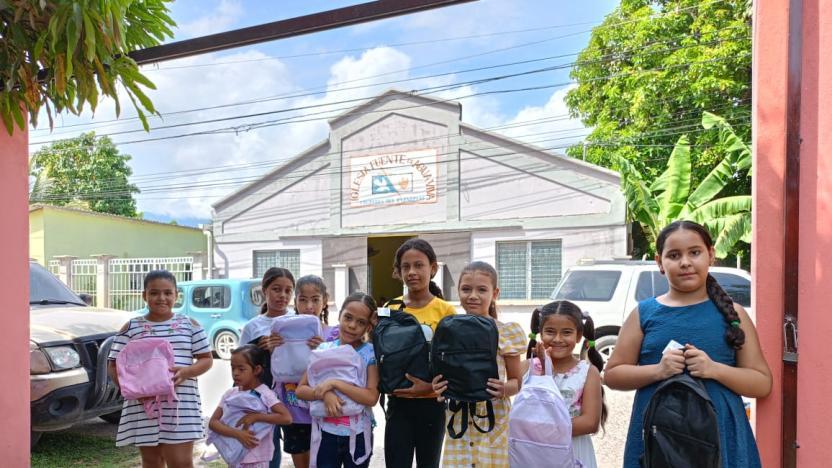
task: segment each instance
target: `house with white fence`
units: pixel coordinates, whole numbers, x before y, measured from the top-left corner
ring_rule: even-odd
[[[208,250],[206,233],[201,229],[191,227],[95,212],[75,208],[36,204],[29,208],[29,240],[30,258],[47,267],[76,292],[91,295],[95,305],[133,311],[141,306],[141,284],[146,273],[155,269],[166,269],[175,274],[179,280],[202,279],[205,275],[205,254]]]

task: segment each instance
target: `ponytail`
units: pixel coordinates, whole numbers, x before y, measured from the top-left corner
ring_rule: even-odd
[[[529,337],[530,338],[526,356],[530,360],[537,345],[536,338],[540,331],[540,312],[539,308],[535,308],[532,313],[531,319],[530,326],[531,333]]]
[[[489,316],[495,320],[497,320],[497,313],[496,304],[494,300],[493,299],[489,306],[488,312]]]
[[[745,341],[745,334],[740,325],[740,319],[734,307],[733,301],[710,273],[706,281],[706,289],[708,296],[722,314],[728,325],[725,335],[725,339],[728,345],[737,350],[741,349]]]
[[[604,367],[604,362],[602,357],[595,346],[595,335],[594,322],[590,316],[586,313],[583,313],[583,329],[584,347],[588,360],[597,368],[599,372],[602,372]]]
[[[328,316],[329,312],[328,307],[328,302],[325,302],[323,306],[322,311],[320,317],[321,322],[325,325],[328,325]]]
[[[434,296],[444,300],[443,294],[441,288],[432,280],[430,280],[428,289],[430,293]]]
[[[595,346],[595,334],[594,321],[585,311],[582,315],[583,320],[582,323],[584,343],[584,348],[589,362],[597,368],[600,374],[604,368],[604,362],[602,357]],[[600,421],[602,429],[604,429],[608,414],[608,409],[605,402],[603,385],[601,386],[602,394],[602,408]]]

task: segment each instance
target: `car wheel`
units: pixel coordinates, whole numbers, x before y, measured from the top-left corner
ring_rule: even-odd
[[[227,331],[222,331],[215,336],[214,343],[214,350],[218,358],[226,360],[230,359],[232,351],[238,347],[238,337],[233,332]]]
[[[114,412],[98,416],[101,418],[101,419],[111,424],[117,424],[120,422],[121,414],[121,410],[119,410]]]
[[[601,355],[605,365],[608,361],[614,350],[615,346],[617,342],[617,335],[607,335],[600,337],[595,340],[595,346],[598,351]]]
[[[38,432],[30,431],[30,448],[34,448],[37,444],[42,436],[42,432]]]

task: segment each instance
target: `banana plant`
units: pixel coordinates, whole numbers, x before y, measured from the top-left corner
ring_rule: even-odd
[[[704,129],[718,131],[720,143],[726,150],[724,157],[704,179],[692,191],[691,182],[690,140],[684,135],[679,138],[668,160],[666,170],[652,182],[647,182],[629,161],[622,158],[618,159],[622,180],[622,189],[626,197],[630,219],[640,223],[652,249],[660,229],[676,220],[689,219],[706,226],[714,237],[716,258],[724,258],[738,241],[751,242],[751,218],[752,198],[749,194],[716,198],[724,188],[731,183],[739,172],[750,170],[752,158],[750,147],[737,136],[730,125],[723,118],[705,111],[702,121]]]

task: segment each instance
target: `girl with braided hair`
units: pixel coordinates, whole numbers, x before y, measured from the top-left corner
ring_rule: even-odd
[[[660,382],[685,371],[702,380],[713,403],[718,421],[722,463],[725,468],[761,466],[758,450],[740,396],[759,398],[769,395],[772,382],[771,373],[761,351],[755,327],[745,310],[730,298],[709,273],[714,257],[713,241],[705,227],[690,221],[677,221],[662,229],[656,240],[656,261],[662,274],[667,276],[670,288],[666,294],[641,301],[624,322],[615,349],[606,366],[604,382],[609,387],[620,390],[636,390],[624,458],[624,468],[641,466],[639,460],[643,452],[642,424],[644,411]],[[682,349],[664,350],[671,340],[683,345]]]

